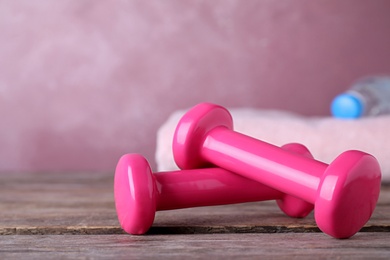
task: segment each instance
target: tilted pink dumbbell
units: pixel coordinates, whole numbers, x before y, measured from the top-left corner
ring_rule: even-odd
[[[370,218],[375,208],[380,191],[381,173],[377,160],[372,156],[364,152],[353,150],[344,152],[328,165],[319,161],[292,153],[281,148],[233,131],[233,124],[231,114],[224,108],[215,104],[202,103],[189,110],[181,119],[176,129],[173,144],[174,158],[179,167],[183,169],[190,169],[208,166],[212,164],[244,176],[286,193],[302,199],[315,205],[315,217],[318,227],[324,232],[336,238],[348,238],[360,230]]]
[[[288,215],[294,217],[304,217],[312,211],[313,205],[302,200],[286,194],[254,181],[245,178],[220,168],[213,168],[156,173],[152,174],[149,164],[145,158],[137,154],[126,154],[120,158],[115,171],[114,189],[116,210],[121,227],[130,234],[144,234],[153,223],[156,210],[167,210],[194,207],[219,205],[277,199],[278,206]],[[310,157],[310,153],[304,146],[297,144],[284,145],[284,149]]]

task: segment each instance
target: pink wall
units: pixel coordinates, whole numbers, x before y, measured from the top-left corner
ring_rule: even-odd
[[[357,78],[368,74],[385,73],[390,74],[390,0],[333,0],[313,1],[309,0],[281,1],[268,0],[174,1],[75,1],[30,1],[0,0],[0,171],[22,171],[113,170],[119,155],[128,152],[140,152],[153,162],[157,129],[175,109],[188,107],[203,101],[211,101],[227,106],[246,106],[289,110],[305,114],[327,115],[330,100]]]

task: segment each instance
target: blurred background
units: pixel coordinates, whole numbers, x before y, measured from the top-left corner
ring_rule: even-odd
[[[329,116],[329,105],[334,96],[345,90],[358,78],[369,75],[390,74],[390,1],[386,0],[245,0],[215,0],[119,1],[87,0],[40,1],[0,0],[0,172],[37,171],[113,171],[118,159],[123,153],[134,152],[144,154],[153,165],[157,130],[173,111],[190,107],[200,102],[209,101],[231,108],[240,107],[286,110],[306,115]]]

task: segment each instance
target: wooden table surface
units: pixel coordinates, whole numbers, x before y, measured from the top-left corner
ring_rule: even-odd
[[[0,174],[0,259],[51,259],[55,257],[77,259],[109,259],[113,258],[142,259],[157,258],[182,259],[186,257],[203,259],[208,257],[229,259],[266,258],[305,259],[329,258],[346,259],[390,259],[390,186],[386,185],[382,186],[380,198],[376,209],[370,221],[353,238],[341,240],[332,238],[323,233],[317,228],[312,214],[303,219],[295,219],[287,217],[279,210],[274,201],[186,209],[157,212],[155,222],[149,233],[141,236],[135,236],[124,233],[119,226],[116,215],[113,196],[113,173],[73,173],[69,174],[38,173],[34,174]]]

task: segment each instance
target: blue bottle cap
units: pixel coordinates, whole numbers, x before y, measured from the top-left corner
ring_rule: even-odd
[[[345,93],[344,94],[338,95],[333,101],[331,105],[331,111],[334,117],[339,118],[358,118],[362,116],[364,108],[363,102],[357,97],[351,94]]]

